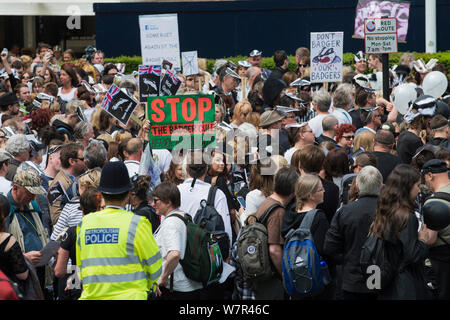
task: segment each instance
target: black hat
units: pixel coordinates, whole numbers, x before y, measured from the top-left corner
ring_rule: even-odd
[[[12,105],[19,102],[17,96],[13,93],[9,92],[2,95],[0,97],[0,106],[7,106]]]
[[[422,213],[424,217],[424,221],[429,229],[437,231],[441,230],[447,227],[450,223],[450,209],[448,205],[442,201],[434,200],[432,202],[431,198],[430,200],[426,202],[422,209]]]
[[[286,88],[286,83],[280,79],[277,79],[273,78],[275,79],[270,79],[265,81],[262,92],[264,103],[271,107],[273,106],[273,102],[284,88]]]
[[[447,166],[445,161],[437,159],[433,159],[428,161],[423,165],[421,172],[422,174],[431,173],[440,173],[447,172]]]
[[[132,186],[127,168],[122,161],[115,161],[113,162],[107,162],[103,168],[101,173],[100,182],[98,189],[101,193],[110,194],[122,194],[131,190]]]
[[[436,108],[435,115],[438,114],[442,115],[443,116],[448,119],[449,117],[450,119],[450,108],[447,103],[446,103],[443,101],[438,99],[436,102],[437,106]]]

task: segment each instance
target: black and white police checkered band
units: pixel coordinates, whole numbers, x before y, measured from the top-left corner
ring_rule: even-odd
[[[255,49],[256,50],[251,51],[249,55],[251,57],[257,56],[261,56],[262,55],[262,51],[259,51]]]

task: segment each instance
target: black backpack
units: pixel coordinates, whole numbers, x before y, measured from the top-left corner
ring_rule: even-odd
[[[200,202],[200,209],[197,211],[193,221],[195,224],[202,225],[206,230],[211,231],[224,231],[225,229],[224,222],[222,217],[217,211],[214,206],[215,198],[217,187],[211,186],[210,190],[209,188],[208,199],[206,200],[202,199]]]
[[[374,291],[375,292],[380,292],[387,288],[393,280],[395,276],[399,273],[400,262],[399,253],[395,253],[394,243],[388,241],[373,235],[369,235],[361,249],[360,263],[362,274],[369,289]],[[371,288],[369,288],[369,277],[377,271],[379,271],[379,280],[377,285]]]
[[[222,217],[217,211],[214,206],[217,187],[212,185],[209,190],[208,196],[207,200],[202,199],[200,203],[200,209],[196,213],[195,217],[193,218],[193,222],[198,225],[205,229],[212,234],[218,243],[224,260],[228,259],[230,247],[229,237],[225,230],[224,222]]]

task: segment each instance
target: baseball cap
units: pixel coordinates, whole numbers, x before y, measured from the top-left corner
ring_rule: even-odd
[[[447,166],[445,161],[437,159],[431,159],[424,164],[421,171],[422,174],[431,173],[440,173],[447,172]]]
[[[39,174],[36,170],[32,169],[24,169],[26,170],[21,170],[16,173],[13,180],[13,183],[25,188],[26,189],[31,193],[35,195],[40,194],[45,194],[46,190],[42,187],[41,182],[41,178]]]

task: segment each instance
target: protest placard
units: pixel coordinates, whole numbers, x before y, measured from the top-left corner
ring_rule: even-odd
[[[161,65],[164,59],[172,62],[174,68],[181,69],[180,60],[179,33],[178,32],[178,18],[177,14],[160,14],[158,15],[147,15],[139,16],[140,35],[141,43],[141,51],[142,61],[144,65]]]
[[[139,65],[138,73],[139,79],[139,102],[143,103],[147,103],[147,98],[153,96],[157,96],[159,93],[160,85],[161,69],[161,65],[148,66],[150,65]]]
[[[181,85],[181,81],[175,74],[175,73],[167,69],[161,81],[160,87],[160,91],[159,95],[161,96],[165,96],[176,95],[176,94],[178,90]]]
[[[207,146],[215,147],[215,135],[214,124],[215,114],[214,95],[175,95],[171,96],[152,97],[148,98],[147,109],[148,118],[151,125],[149,132],[149,142],[152,149],[172,149],[176,147],[178,149],[192,149],[203,148]]]
[[[137,102],[114,84],[113,84],[107,92],[103,101],[101,107],[119,121],[126,126],[131,116],[137,105]]]
[[[338,82],[342,81],[342,68],[343,64],[342,60],[343,52],[343,32],[323,32],[317,33],[311,33],[311,40],[310,44],[311,60],[310,79],[311,83],[332,82]]]
[[[182,52],[182,54],[183,74],[186,76],[190,75],[197,74],[199,73],[198,62],[198,58],[197,51],[190,51],[188,52]]]

